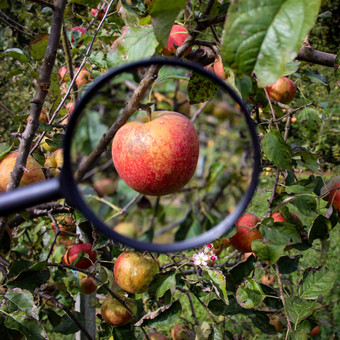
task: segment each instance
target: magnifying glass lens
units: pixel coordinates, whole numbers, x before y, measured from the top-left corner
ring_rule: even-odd
[[[136,67],[120,73],[104,82],[83,108],[73,133],[71,148],[71,162],[78,189],[89,208],[111,229],[132,239],[149,243],[166,244],[193,238],[213,228],[228,217],[237,208],[249,187],[252,179],[254,162],[251,134],[241,107],[219,82],[192,69],[173,65],[152,65]]]

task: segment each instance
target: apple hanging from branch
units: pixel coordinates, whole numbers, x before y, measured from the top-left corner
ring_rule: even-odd
[[[267,92],[270,99],[277,101],[284,104],[288,104],[289,103],[295,98],[296,94],[296,88],[297,90],[296,84],[292,80],[287,77],[280,77],[275,83],[271,85],[266,87]]]
[[[177,48],[181,46],[187,38],[189,34],[188,30],[183,26],[178,24],[174,24],[171,29],[169,37],[167,43],[166,48],[163,48],[162,53],[162,54],[168,56],[177,54],[176,53]],[[191,47],[186,51],[185,55],[189,53],[190,52],[192,48]]]
[[[112,143],[112,157],[115,168],[121,178],[132,188],[138,192],[147,195],[159,196],[170,194],[176,192],[187,184],[195,172],[199,154],[199,142],[196,130],[190,120],[177,112],[167,111],[152,112],[151,119],[146,115],[137,120],[129,122],[121,127],[116,134]]]

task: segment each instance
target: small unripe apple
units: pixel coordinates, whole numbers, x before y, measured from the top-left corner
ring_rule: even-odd
[[[237,227],[237,231],[235,235],[230,238],[230,242],[234,248],[240,251],[245,253],[252,252],[251,244],[254,240],[262,238],[262,235],[256,226],[258,224],[262,221],[255,215],[250,213],[246,213],[241,216],[235,224]]]
[[[79,279],[80,293],[84,295],[88,295],[93,293],[96,292],[97,288],[97,287],[94,281],[91,277],[89,277],[82,273],[79,273]]]
[[[118,233],[130,238],[137,238],[138,234],[138,230],[136,226],[133,222],[120,222],[112,229]]]
[[[132,251],[124,252],[118,257],[114,266],[114,277],[119,287],[128,292],[133,293],[142,293],[146,291],[149,285],[155,274],[159,273],[159,264],[154,258],[149,255],[136,252]]]
[[[329,204],[333,204],[333,206],[335,206],[339,214],[340,214],[340,182],[338,182],[334,184],[330,191],[328,199]]]
[[[29,155],[27,159],[26,165],[26,169],[23,174],[19,186],[25,186],[34,183],[42,181],[46,179],[44,174],[40,165],[33,157]],[[16,160],[18,156],[18,150],[7,155],[0,163],[0,192],[6,191],[10,176],[14,168]]]
[[[151,340],[167,340],[167,337],[164,335],[158,332],[151,332],[153,333],[148,333],[148,338]],[[144,340],[146,339],[145,337]]]
[[[171,55],[175,55],[176,53],[177,48],[181,46],[189,35],[188,31],[185,27],[178,24],[175,24],[171,29],[166,48],[163,48],[162,53],[162,54],[167,56]],[[186,51],[185,55],[189,53],[191,51],[192,47],[191,47]]]
[[[57,150],[51,153],[46,159],[44,164],[44,168],[46,169],[48,173],[48,177],[56,177],[58,176],[63,165],[64,160],[63,155],[63,149],[57,149]]]
[[[194,340],[196,335],[195,336],[195,332],[191,330],[185,325],[182,323],[178,323],[180,324],[176,324],[171,330],[171,334],[172,340]]]
[[[275,281],[275,276],[273,274],[269,273],[270,274],[266,274],[261,277],[261,281],[263,284],[270,285],[274,283]]]
[[[133,320],[133,317],[121,303],[110,295],[108,295],[104,300],[101,306],[101,315],[105,322],[115,326],[121,326],[125,325],[129,323]],[[126,305],[134,315],[137,313],[137,308],[136,301],[132,299],[128,299],[124,298],[124,302]]]
[[[87,253],[87,258],[83,259],[82,259],[77,263],[75,265],[76,268],[85,269],[89,268],[96,261],[97,257],[96,251],[92,250],[92,245],[89,243],[83,243],[85,244],[80,244],[70,247],[65,253],[62,259],[65,265],[72,265],[72,262],[76,260],[80,252],[83,251],[86,255]]]
[[[290,103],[295,97],[296,95],[296,84],[290,79],[286,77],[280,77],[275,83],[271,85],[266,87],[269,97],[273,100],[286,104]]]
[[[161,196],[176,192],[187,184],[195,172],[199,154],[199,142],[196,130],[190,120],[184,116],[178,113],[170,111],[153,112],[151,122],[146,115],[140,119],[145,119],[145,123],[136,120],[129,122],[121,127],[116,134],[112,143],[112,159],[119,176],[133,189],[145,195]]]

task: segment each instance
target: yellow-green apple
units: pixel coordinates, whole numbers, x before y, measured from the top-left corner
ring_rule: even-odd
[[[254,214],[250,213],[246,213],[241,216],[235,224],[237,227],[237,231],[235,235],[230,238],[230,242],[233,247],[238,250],[245,253],[252,252],[251,244],[254,240],[262,238],[262,235],[258,229],[257,225],[260,223],[260,219]]]
[[[121,303],[110,295],[108,295],[104,300],[101,305],[101,315],[105,322],[112,325],[117,326],[121,326],[125,325],[129,323],[133,320],[133,317]],[[126,298],[122,298],[126,305],[134,315],[137,313],[137,305],[135,300]]]
[[[157,332],[152,332],[148,333],[148,336],[149,340],[167,340],[167,337],[161,333]],[[146,339],[145,337],[144,340]]]
[[[68,233],[73,233],[76,231],[76,227],[74,219],[71,216],[67,215],[61,215],[63,216],[58,216],[56,219],[57,224],[60,231],[59,236],[65,236],[70,234]],[[56,227],[54,222],[52,222],[52,228],[55,233],[56,231]]]
[[[330,191],[328,199],[329,204],[333,204],[333,206],[335,206],[339,214],[340,214],[340,182],[338,182],[334,184]]]
[[[88,295],[93,293],[96,292],[97,288],[97,287],[92,278],[83,273],[79,273],[79,281],[80,293],[84,295]]]
[[[63,155],[63,149],[61,148],[62,149],[58,149],[50,154],[46,159],[44,164],[44,168],[46,168],[49,177],[54,177],[58,176],[63,165],[63,160],[64,162]]]
[[[83,252],[85,258],[81,259],[74,265],[76,268],[85,269],[89,268],[96,261],[97,257],[97,252],[92,249],[92,245],[89,243],[83,243],[85,244],[81,244],[75,245],[69,248],[64,254],[62,259],[64,264],[68,265],[72,265],[72,261],[73,263],[77,258],[79,254],[79,253]]]
[[[87,70],[83,68],[82,68],[79,74],[76,79],[76,83],[78,87],[79,87],[86,84],[90,83],[93,79],[93,77],[92,73]],[[75,72],[76,72],[80,69],[78,68],[79,67],[75,68]]]
[[[136,226],[133,222],[121,222],[119,223],[112,229],[116,232],[130,238],[137,238],[138,234],[138,230]]]
[[[290,103],[295,97],[296,95],[296,84],[292,80],[287,77],[280,77],[275,83],[271,85],[266,87],[269,97],[273,100],[286,104]]]
[[[149,255],[137,252],[131,251],[126,251],[121,254],[117,259],[114,266],[114,277],[119,287],[126,291],[130,293],[142,293],[146,291],[149,285],[155,274],[159,273],[159,264],[154,258]]]
[[[116,134],[112,143],[112,157],[115,168],[119,175],[131,188],[145,195],[159,196],[174,193],[186,185],[193,175],[195,171],[199,154],[199,142],[197,133],[191,121],[186,117],[176,112],[168,111],[159,111],[153,113],[150,121],[147,115],[138,120],[131,121],[121,127]]]
[[[177,48],[181,46],[189,35],[189,33],[187,29],[183,26],[178,24],[174,24],[171,29],[166,48],[164,47],[162,51],[163,55],[167,56],[176,54],[176,52]],[[191,46],[186,52],[185,54],[187,54],[192,50]]]
[[[103,196],[112,195],[116,190],[116,183],[113,179],[108,177],[103,177],[105,178],[100,178],[94,181],[93,187],[95,189],[99,196]]]
[[[22,186],[46,180],[42,168],[40,165],[33,157],[29,155],[26,163],[25,170],[22,177],[19,185]],[[16,160],[18,156],[18,150],[7,155],[0,163],[0,192],[6,191],[7,187],[10,177],[11,172],[13,171]]]
[[[172,340],[194,340],[196,335],[194,331],[190,329],[185,325],[183,323],[179,323],[175,325],[174,326],[171,330],[171,334]]]

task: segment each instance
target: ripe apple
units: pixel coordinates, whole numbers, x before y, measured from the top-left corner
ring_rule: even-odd
[[[105,322],[115,326],[122,326],[127,324],[131,322],[133,318],[124,306],[117,300],[110,295],[108,295],[104,300],[101,306],[101,315]],[[125,298],[124,301],[126,305],[134,315],[137,313],[137,308],[136,301],[132,299]]]
[[[199,154],[199,141],[195,128],[189,119],[179,113],[170,111],[159,111],[152,114],[152,120],[144,123],[136,120],[129,122],[121,127],[116,134],[112,143],[112,158],[116,169],[121,178],[133,189],[145,195],[161,196],[176,192],[187,184],[195,172]],[[148,120],[147,116],[140,118]]]
[[[275,83],[271,85],[266,87],[269,97],[273,100],[286,104],[290,103],[295,97],[296,93],[296,84],[290,79],[286,77],[280,77]]]
[[[164,335],[158,332],[151,332],[153,333],[148,333],[148,338],[151,340],[167,340],[167,337]],[[145,337],[144,339],[146,339]]]
[[[138,234],[138,230],[136,226],[133,222],[120,222],[112,229],[118,233],[130,238],[137,238]]]
[[[162,54],[167,56],[171,55],[175,55],[176,53],[177,48],[181,46],[189,35],[188,31],[185,27],[175,23],[171,29],[166,48],[163,48],[162,53]],[[191,47],[186,51],[185,55],[189,53],[191,51],[192,47]]]
[[[60,80],[66,80],[65,78],[68,74],[68,70],[66,65],[64,65],[60,67],[58,71],[58,76]]]
[[[114,276],[115,280],[120,287],[126,291],[132,293],[142,293],[146,291],[151,281],[155,274],[159,273],[159,264],[154,258],[149,255],[136,252],[132,251],[123,252],[118,258],[114,266]]]
[[[309,334],[313,337],[319,336],[321,332],[320,325],[318,325],[314,327]]]
[[[283,217],[279,211],[276,211],[278,212],[273,213],[271,217],[273,218],[274,222],[287,222],[285,218]],[[298,221],[300,221],[299,217],[293,213],[290,213],[293,218]]]
[[[224,70],[223,65],[222,58],[219,54],[218,57],[218,59],[217,57],[212,65],[209,65],[205,67],[205,68],[210,71],[213,72],[222,79],[226,79],[227,77]]]
[[[83,68],[82,69],[76,79],[76,83],[78,87],[79,87],[86,84],[90,83],[93,79],[93,75],[87,70]],[[79,68],[80,67],[75,68],[75,72],[76,72],[80,69]]]
[[[87,257],[81,260],[76,264],[75,265],[76,268],[85,269],[89,268],[96,260],[97,258],[96,250],[95,252],[92,248],[92,245],[89,243],[85,243],[83,244],[79,244],[71,247],[67,250],[63,256],[62,260],[63,260],[64,264],[68,265],[72,265],[72,262],[76,260],[80,252],[83,251]]]
[[[107,178],[100,178],[94,181],[93,187],[95,189],[99,196],[103,196],[112,195],[116,190],[116,182],[111,178]]]
[[[296,123],[297,121],[297,116],[296,118],[295,116],[291,118],[291,123]]]
[[[187,326],[182,323],[178,323],[180,324],[176,324],[171,330],[171,334],[172,340],[194,340],[196,335],[194,331],[189,329]]]
[[[76,226],[72,217],[67,215],[65,216],[58,216],[56,219],[56,221],[60,230],[59,236],[66,236],[70,234],[68,232],[74,233],[76,229]],[[53,221],[51,225],[53,230],[55,232],[56,232],[56,228],[54,223]]]
[[[74,44],[75,40],[73,36],[72,32],[80,32],[80,36],[84,35],[86,33],[86,29],[78,26],[74,26],[76,27],[71,28],[71,40]],[[83,39],[79,39],[79,43],[80,45],[83,41]]]
[[[20,182],[20,186],[23,186],[45,180],[45,176],[40,165],[32,156],[28,156],[26,166],[27,171],[25,170],[22,177]],[[13,171],[16,160],[18,155],[18,150],[7,155],[0,163],[0,192],[6,191],[7,187],[10,177],[11,172]]]
[[[75,103],[73,102],[68,102],[70,103],[66,104],[66,108],[68,113],[71,114],[73,113],[75,107]]]
[[[340,214],[340,182],[338,182],[334,184],[330,191],[330,193],[328,199],[329,204],[333,204],[333,206],[335,206],[339,214]]]
[[[256,226],[257,224],[261,222],[259,218],[255,215],[250,213],[246,213],[241,216],[235,224],[238,228],[236,234],[230,238],[230,242],[234,248],[244,253],[252,252],[251,244],[254,240],[262,238],[262,235]]]
[[[58,149],[50,154],[46,159],[44,164],[44,168],[46,168],[49,177],[56,177],[58,176],[63,165],[64,158],[63,157],[63,149],[61,148],[62,149]]]
[[[101,21],[103,19],[106,9],[106,8],[101,9],[97,8],[98,9],[92,8],[91,10],[91,14],[95,17],[96,17],[97,20]]]
[[[83,273],[79,273],[79,279],[80,293],[84,295],[88,295],[93,293],[96,292],[97,288],[97,287],[94,282],[94,280]]]
[[[270,274],[266,274],[261,277],[261,281],[263,284],[270,285],[274,283],[275,281],[275,276],[273,274],[269,273]]]

